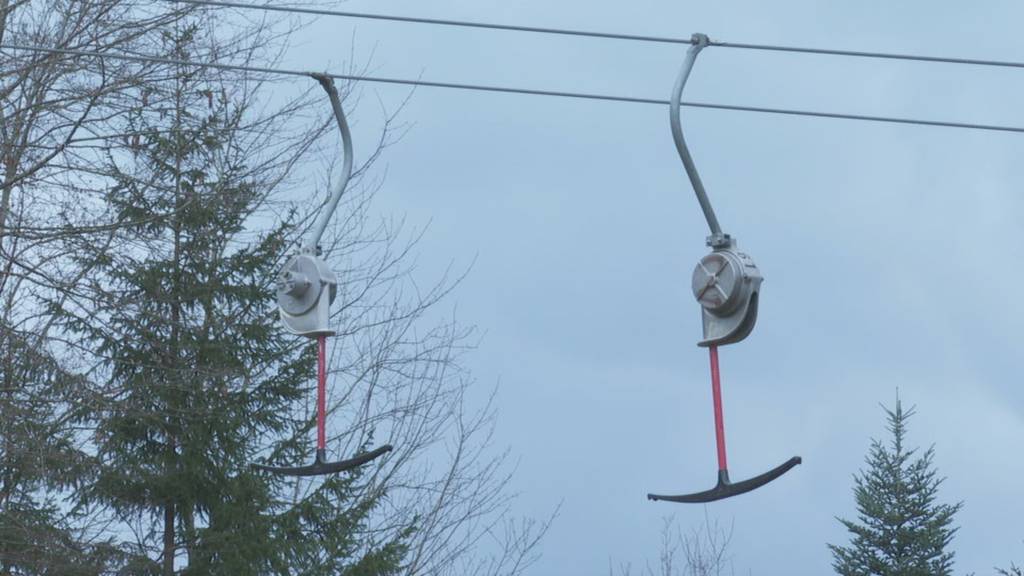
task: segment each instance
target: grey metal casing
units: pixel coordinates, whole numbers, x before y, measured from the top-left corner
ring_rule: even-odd
[[[292,257],[279,275],[277,281],[277,299],[282,323],[288,331],[294,334],[312,337],[324,335],[333,335],[335,332],[329,328],[330,305],[337,296],[337,278],[324,261],[315,255],[304,253]]]
[[[760,286],[763,280],[761,273],[750,256],[736,249],[735,241],[730,238],[727,245],[718,247],[699,261],[692,276],[692,290],[702,309],[703,338],[697,345],[703,347],[729,344],[741,341],[749,335],[756,323]]]
[[[337,294],[337,277],[319,256],[321,252],[319,243],[347,187],[353,168],[353,150],[351,133],[341,103],[340,97],[331,77],[325,74],[311,74],[327,92],[335,119],[342,137],[343,161],[341,176],[335,189],[320,212],[311,234],[299,253],[293,256],[277,277],[277,298],[280,317],[285,329],[292,333],[313,338],[336,334],[328,327],[330,307]]]

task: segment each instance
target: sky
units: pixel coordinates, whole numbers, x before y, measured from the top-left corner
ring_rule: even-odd
[[[955,543],[957,573],[993,574],[992,567],[1024,562],[1023,497],[1024,392],[1019,341],[1024,315],[1015,293],[1024,283],[1024,231],[1021,227],[1024,135],[684,108],[683,128],[723,227],[754,257],[765,277],[758,323],[750,338],[721,352],[730,471],[734,480],[756,475],[798,454],[805,463],[759,491],[703,507],[646,501],[647,492],[678,493],[709,489],[715,481],[714,439],[706,352],[694,345],[701,335],[699,309],[689,290],[691,269],[705,252],[706,226],[672,144],[666,107],[420,88],[400,115],[410,129],[374,169],[387,178],[376,200],[380,214],[404,216],[411,227],[425,227],[417,271],[427,283],[451,265],[473,269],[447,305],[482,334],[479,348],[466,357],[481,401],[498,386],[497,445],[509,447],[518,464],[513,484],[516,514],[541,518],[562,506],[530,574],[607,574],[610,566],[656,562],[663,519],[671,516],[684,531],[710,517],[735,528],[730,550],[735,574],[830,574],[828,543],[848,542],[836,517],[855,515],[851,485],[873,438],[885,438],[883,403],[917,406],[908,431],[913,446],[935,446],[943,502],[963,501]],[[342,7],[367,12],[668,36],[705,32],[715,40],[1024,61],[1020,32],[1024,5],[1011,1],[977,3],[913,0],[901,2],[586,0],[351,0]],[[378,75],[667,98],[686,47],[320,17],[296,38],[281,67],[340,70],[352,56]],[[683,99],[1024,126],[1024,70],[768,53],[709,47],[700,55]],[[366,84],[353,115],[357,157],[373,142],[378,99],[392,109],[410,94],[406,88]]]

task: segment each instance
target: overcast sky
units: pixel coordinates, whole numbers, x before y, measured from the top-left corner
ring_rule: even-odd
[[[954,546],[959,573],[992,574],[991,566],[1024,562],[1024,449],[1024,388],[1020,379],[1024,234],[1021,227],[1024,135],[690,109],[683,109],[684,128],[721,223],[757,261],[765,277],[759,322],[750,338],[721,352],[731,475],[747,478],[800,454],[805,464],[761,490],[707,507],[709,517],[736,526],[731,550],[737,574],[819,575],[831,572],[827,544],[848,542],[835,516],[853,516],[852,476],[861,467],[871,437],[884,437],[883,404],[900,396],[919,411],[909,424],[912,444],[936,447],[944,501],[965,501]],[[609,565],[656,561],[662,517],[673,515],[684,530],[704,520],[705,507],[647,502],[646,492],[679,493],[710,488],[715,480],[714,440],[706,352],[694,346],[700,335],[699,309],[688,289],[693,266],[705,252],[706,227],[673,147],[665,107],[425,89],[417,90],[402,116],[413,128],[376,168],[388,176],[377,209],[431,227],[420,247],[420,275],[433,279],[451,263],[475,266],[449,305],[484,334],[481,347],[467,358],[481,394],[500,384],[498,439],[519,459],[517,513],[541,518],[563,503],[532,574],[607,574]],[[1024,61],[1024,5],[1013,1],[975,3],[926,0],[897,2],[586,0],[351,0],[346,10],[671,36],[703,32],[718,40]],[[323,18],[302,33],[283,65],[307,69],[341,69],[351,47],[381,75],[667,98],[686,47]],[[684,98],[725,103],[1023,125],[1024,71],[707,48],[698,60]],[[363,101],[354,113],[357,154],[371,142],[377,95],[391,107],[408,94],[403,88],[364,85]]]

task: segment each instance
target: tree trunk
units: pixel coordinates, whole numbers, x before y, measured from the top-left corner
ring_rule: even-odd
[[[173,576],[174,572],[175,540],[174,536],[175,518],[175,508],[173,503],[168,503],[164,509],[164,524],[163,547],[163,563],[162,572],[164,576]]]

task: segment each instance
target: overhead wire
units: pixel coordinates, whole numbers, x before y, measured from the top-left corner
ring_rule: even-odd
[[[455,20],[426,18],[323,9],[211,0],[165,0],[194,5],[215,7],[259,10],[273,12],[350,18],[460,27],[519,32],[573,36],[659,43],[682,44],[690,44],[692,40],[681,38],[626,34],[542,27],[512,25]]]
[[[264,11],[273,12],[399,22],[555,35],[559,35],[656,43],[681,44],[694,44],[690,37],[675,37],[629,34],[558,28],[514,25],[447,19],[438,19],[348,11],[248,3],[225,0],[166,0],[191,5]],[[987,59],[931,56],[923,55],[804,47],[764,44],[724,42],[712,40],[708,45],[725,48],[867,58],[999,67],[1024,68],[1024,62]]]
[[[995,67],[1018,68],[1024,68],[1024,62],[984,59],[978,59],[955,57],[944,57],[910,54],[891,53],[834,49],[827,49],[763,44],[739,43],[712,41],[709,46],[740,49],[824,55],[864,58],[896,60]]]
[[[594,93],[548,90],[503,86],[432,81],[418,79],[394,78],[364,75],[325,73],[328,77],[340,80],[451,89],[539,96],[546,96],[614,102],[668,106],[669,100],[663,99],[613,95]],[[785,115],[852,120],[1003,132],[1024,133],[1024,127],[899,117],[814,111],[804,110],[685,101],[680,104],[688,107]],[[32,45],[0,44],[0,49],[25,51],[83,57],[107,58],[125,61],[145,62],[198,67],[253,73],[309,77],[312,72],[290,69],[259,67],[210,62],[201,62],[156,56],[45,47]]]

